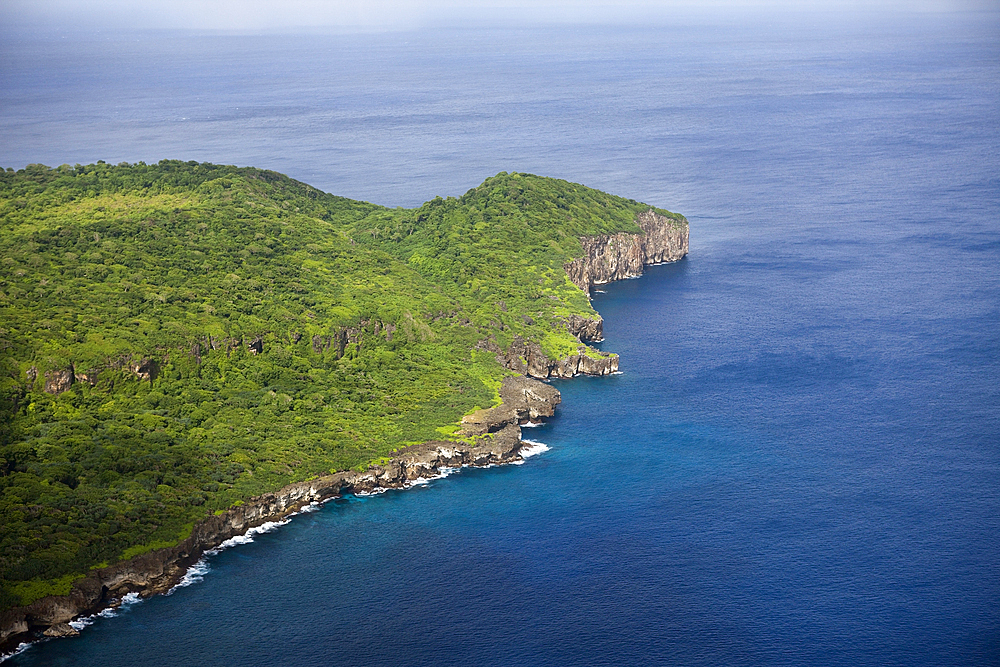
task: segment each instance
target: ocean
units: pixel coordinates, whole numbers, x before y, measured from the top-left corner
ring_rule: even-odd
[[[679,263],[650,267],[642,278],[601,286],[592,302],[605,319],[605,349],[621,354],[621,375],[557,381],[564,400],[554,420],[525,434],[548,448],[517,466],[464,470],[409,490],[338,499],[211,557],[186,586],[95,619],[78,637],[37,643],[4,665],[223,665],[1000,665],[1000,13],[898,14],[855,16],[805,14],[746,23],[714,16],[644,27],[457,28],[375,34],[65,33],[7,36],[0,45],[0,165],[199,160],[272,168],[332,193],[399,207],[461,193],[503,169],[563,178],[683,213],[691,222],[691,254]]]

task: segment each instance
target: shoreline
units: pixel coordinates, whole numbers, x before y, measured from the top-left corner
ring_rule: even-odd
[[[390,490],[405,490],[447,477],[463,468],[470,467],[490,468],[499,465],[514,465],[523,464],[526,458],[541,452],[525,450],[536,450],[541,443],[521,441],[516,457],[504,462],[479,464],[465,464],[458,466],[440,466],[438,474],[432,477],[419,477],[397,486],[386,487],[378,486],[368,491],[345,490],[338,494],[306,502],[286,514],[267,517],[261,523],[248,526],[244,532],[233,536],[212,547],[205,548],[194,562],[182,568],[164,582],[164,586],[126,593],[121,598],[107,597],[91,609],[82,611],[70,621],[61,624],[69,627],[74,632],[38,636],[37,629],[32,637],[12,636],[17,643],[8,642],[0,647],[0,663],[22,653],[34,645],[63,637],[77,636],[99,618],[112,618],[118,615],[118,611],[157,595],[172,595],[177,589],[200,583],[210,570],[207,559],[227,549],[252,542],[254,536],[272,532],[289,523],[296,516],[317,511],[326,503],[348,495],[367,497],[377,495]],[[275,493],[280,493],[295,485],[289,485]]]
[[[204,559],[231,547],[251,541],[253,535],[274,530],[287,523],[296,515],[318,510],[322,504],[352,494],[363,498],[390,490],[403,490],[445,477],[464,467],[485,467],[525,463],[521,451],[537,448],[539,443],[518,440],[513,448],[483,452],[481,447],[456,447],[454,443],[426,443],[411,447],[421,449],[428,445],[437,445],[431,452],[420,452],[436,459],[430,466],[416,468],[425,475],[416,477],[386,478],[384,466],[375,466],[362,473],[339,473],[308,482],[289,485],[278,491],[249,499],[245,505],[267,502],[266,496],[295,496],[303,483],[316,485],[310,492],[273,514],[263,514],[248,523],[237,523],[242,530],[225,538],[199,544],[190,550],[176,547],[149,552],[133,560],[152,558],[163,561],[162,567],[156,567],[146,582],[122,581],[115,589],[102,582],[100,598],[77,608],[73,603],[79,597],[76,590],[65,596],[50,596],[25,607],[10,609],[2,615],[32,616],[39,613],[55,613],[50,623],[38,622],[41,618],[24,619],[25,630],[10,634],[0,647],[0,663],[16,655],[34,643],[66,636],[76,636],[94,617],[159,594],[169,595],[177,588],[199,582],[204,572],[196,573],[189,581],[185,581]],[[96,571],[98,579],[107,570],[118,569],[113,566]],[[403,464],[402,458],[394,458],[387,466]],[[213,518],[225,518],[232,510]],[[96,577],[92,572],[82,582]]]
[[[155,550],[89,573],[74,584],[69,596],[51,596],[0,613],[0,627],[11,630],[0,643],[0,663],[42,640],[78,635],[88,620],[128,603],[171,592],[179,586],[195,583],[201,578],[184,581],[205,557],[246,541],[258,532],[268,532],[288,522],[293,516],[345,495],[369,496],[393,489],[405,489],[444,477],[454,469],[524,463],[524,459],[538,452],[539,443],[521,440],[521,424],[536,423],[543,417],[552,416],[562,397],[553,386],[522,376],[509,376],[504,379],[501,404],[482,413],[477,420],[465,423],[463,431],[469,442],[431,441],[402,448],[387,464],[370,466],[365,472],[346,471],[288,485],[275,492],[259,495],[218,515],[210,516],[195,526],[190,536],[173,547]]]
[[[550,360],[537,344],[515,338],[509,350],[502,350],[491,340],[482,341],[482,347],[495,353],[502,366],[517,374],[504,377],[500,390],[501,404],[463,417],[460,434],[468,441],[431,441],[402,448],[386,464],[370,466],[365,472],[345,471],[290,484],[277,491],[258,495],[217,515],[210,516],[194,526],[191,535],[173,547],[159,549],[92,571],[74,583],[69,595],[45,597],[30,604],[0,612],[0,663],[45,639],[79,635],[79,630],[69,624],[119,608],[125,599],[141,599],[172,592],[202,560],[230,540],[241,537],[266,524],[286,521],[308,508],[348,494],[364,495],[412,486],[417,481],[440,477],[443,469],[525,463],[523,451],[545,445],[521,439],[521,427],[552,416],[562,397],[556,388],[540,380],[581,375],[603,376],[618,373],[618,355],[602,353],[598,359],[589,358],[583,343],[603,341],[603,321],[572,316],[566,325],[582,344],[577,354],[561,360]],[[593,286],[641,276],[645,266],[676,262],[688,255],[688,228],[651,211],[636,216],[642,234],[619,234],[581,238],[585,254],[564,267],[571,280],[589,297]]]

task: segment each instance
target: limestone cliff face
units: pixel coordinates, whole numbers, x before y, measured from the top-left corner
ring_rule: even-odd
[[[642,274],[644,265],[675,261],[684,257],[688,253],[689,233],[687,223],[673,220],[650,210],[637,215],[636,222],[644,233],[640,234],[621,233],[580,238],[585,255],[565,265],[565,269],[572,282],[588,293],[594,285],[638,276]]]
[[[498,361],[503,367],[522,375],[536,379],[569,378],[580,374],[589,375],[608,375],[617,371],[619,366],[618,355],[598,351],[581,344],[576,353],[561,359],[552,359],[546,355],[539,344],[533,341],[527,341],[516,335],[509,347],[505,351],[492,339],[481,341],[478,347],[495,353]],[[599,326],[600,321],[586,320]]]
[[[70,368],[62,370],[53,370],[45,373],[45,378],[44,391],[54,395],[59,394],[69,389],[76,379],[72,365]]]
[[[599,316],[595,319],[590,319],[577,315],[570,315],[566,320],[567,328],[571,334],[575,335],[581,342],[598,342],[603,341],[603,319]]]
[[[621,233],[580,238],[585,255],[568,263],[564,267],[571,281],[587,293],[593,285],[640,276],[645,265],[679,260],[688,253],[689,233],[687,221],[668,218],[650,209],[637,215],[635,220],[642,234]],[[495,352],[502,366],[517,373],[540,379],[572,377],[579,374],[592,375],[607,375],[619,371],[619,359],[616,354],[597,351],[582,344],[575,353],[561,359],[551,359],[543,351],[538,343],[516,337],[507,349],[503,351],[492,339],[481,342],[479,347]],[[567,330],[582,343],[603,341],[603,320],[599,317],[591,319],[577,315],[571,315],[565,319]]]
[[[492,408],[479,410],[463,418],[462,423],[462,434],[476,436],[503,431],[513,425],[518,425],[529,422],[537,422],[542,418],[554,415],[555,408],[561,401],[561,395],[555,387],[523,376],[509,376],[504,378],[500,389],[501,405]]]
[[[608,375],[618,370],[619,361],[617,354],[600,352],[583,345],[579,346],[577,353],[561,359],[553,360],[546,356],[538,344],[515,337],[502,362],[508,369],[539,379],[554,378],[569,378],[579,374],[590,375]]]

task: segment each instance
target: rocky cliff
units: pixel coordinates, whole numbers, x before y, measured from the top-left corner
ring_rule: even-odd
[[[168,591],[203,554],[231,538],[270,521],[280,520],[310,504],[350,493],[405,487],[418,478],[434,477],[444,468],[508,463],[522,459],[521,424],[551,416],[562,399],[557,389],[534,378],[571,377],[578,374],[605,375],[618,371],[618,355],[596,351],[583,343],[603,340],[603,321],[574,315],[567,318],[566,328],[582,342],[576,353],[556,361],[546,356],[537,343],[516,337],[505,351],[491,339],[479,345],[494,352],[502,365],[520,375],[506,377],[500,389],[501,405],[465,416],[460,430],[466,441],[432,441],[399,450],[387,463],[370,467],[365,472],[347,471],[289,485],[278,491],[258,496],[196,525],[190,536],[175,547],[157,550],[96,570],[74,583],[70,595],[46,597],[24,607],[13,608],[0,613],[0,652],[12,649],[21,641],[76,634],[68,621],[118,604],[125,595],[137,592],[142,598]],[[651,210],[638,215],[636,221],[643,234],[622,233],[582,238],[584,256],[565,265],[570,279],[588,294],[593,285],[641,275],[644,265],[679,260],[688,252],[688,223],[670,219]],[[47,374],[45,390],[58,394],[75,381],[88,381],[88,376],[72,369]],[[313,339],[314,349],[337,345],[339,353],[348,342],[359,342],[355,331],[346,331],[336,339]],[[131,369],[138,375],[152,378],[157,370],[144,359]],[[252,352],[260,352],[258,339],[250,342]],[[387,326],[382,329],[389,340],[394,332]]]
[[[539,344],[532,341],[527,341],[516,335],[509,347],[505,351],[491,338],[479,342],[478,348],[495,353],[498,361],[503,367],[522,375],[537,379],[568,378],[581,374],[588,375],[607,375],[617,371],[619,363],[618,355],[599,351],[582,344],[578,348],[577,353],[569,355],[561,359],[553,359],[546,355]]]
[[[642,274],[644,265],[675,261],[684,257],[688,253],[689,232],[687,223],[662,216],[651,209],[636,216],[636,223],[642,230],[642,234],[621,233],[581,238],[584,256],[566,264],[565,269],[572,282],[588,293],[594,285],[638,276]]]

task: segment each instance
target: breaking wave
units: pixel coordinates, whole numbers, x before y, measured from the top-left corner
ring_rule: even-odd
[[[544,443],[530,440],[523,440],[528,446],[521,449],[519,454],[524,458],[534,456],[550,450],[551,448]]]
[[[205,551],[203,556],[187,570],[179,582],[172,587],[165,595],[170,595],[179,588],[183,588],[202,581],[204,577],[211,569],[208,563],[208,558],[228,548],[244,544],[253,543],[253,536],[274,531],[279,527],[290,522],[291,516],[305,512],[316,511],[321,503],[313,502],[297,512],[279,521],[270,521],[249,529],[244,534],[235,536],[226,540],[216,547]]]
[[[119,600],[117,606],[109,607],[89,616],[77,618],[69,622],[68,625],[79,632],[88,626],[93,624],[98,618],[112,618],[125,611],[132,605],[142,601],[138,593],[133,592],[127,594]]]
[[[522,460],[511,462],[516,465],[520,465],[524,463],[527,458],[538,455],[551,449],[548,445],[537,441],[529,440],[526,439],[523,441],[526,445],[519,451]]]

